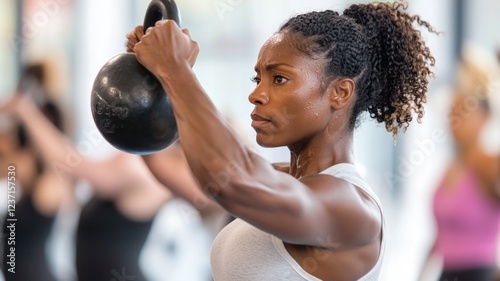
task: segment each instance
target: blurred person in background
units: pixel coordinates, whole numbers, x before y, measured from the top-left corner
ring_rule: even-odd
[[[50,271],[49,262],[45,247],[49,237],[51,229],[54,224],[57,213],[63,204],[72,198],[71,182],[67,180],[59,180],[49,163],[43,160],[34,145],[33,141],[26,132],[25,127],[14,119],[7,116],[2,116],[2,132],[0,132],[0,167],[15,166],[14,185],[15,193],[9,193],[8,201],[9,207],[5,206],[2,210],[8,211],[5,215],[2,240],[3,260],[1,267],[6,280],[56,280],[54,274]],[[35,63],[24,66],[19,85],[19,89],[31,87],[37,91],[33,94],[37,101],[40,113],[50,124],[60,130],[64,130],[62,114],[57,105],[49,99],[45,85],[45,69],[43,63]],[[15,240],[9,240],[11,229],[15,234]],[[13,222],[6,219],[16,219],[13,224],[15,228],[6,228]],[[7,168],[2,173],[1,178],[7,178]],[[15,262],[9,265],[11,260],[10,256],[14,256]],[[13,266],[15,273],[6,271]]]
[[[429,281],[427,277],[430,258],[435,257],[442,259],[442,270],[439,281],[492,281],[498,266],[497,254],[499,245],[498,240],[500,232],[500,143],[499,132],[500,128],[499,107],[500,84],[499,66],[494,56],[473,45],[465,45],[456,79],[449,118],[449,124],[455,147],[455,156],[451,161],[434,195],[433,208],[437,230],[436,237],[420,279]]]
[[[125,278],[135,278],[132,280],[181,280],[208,280],[211,275],[209,265],[209,251],[214,230],[206,227],[204,219],[216,222],[221,209],[202,194],[190,172],[189,168],[179,145],[172,145],[169,149],[148,157],[148,164],[154,172],[157,165],[170,165],[172,173],[162,174],[158,179],[176,193],[174,194],[186,200],[172,200],[172,193],[156,180],[140,156],[118,152],[107,159],[95,160],[85,157],[60,129],[53,125],[37,106],[30,92],[19,91],[8,101],[0,107],[0,111],[18,118],[26,128],[27,134],[32,140],[34,149],[38,152],[50,171],[54,173],[56,182],[84,180],[92,187],[92,198],[84,203],[77,222],[75,242],[77,280],[82,281],[105,280]],[[42,278],[38,277],[18,280],[53,280]],[[18,173],[24,173],[29,170],[18,166]],[[66,202],[78,203],[73,197]],[[184,201],[192,203],[196,209]],[[33,268],[31,264],[23,268]],[[169,278],[177,275],[177,279]],[[42,242],[40,247],[45,247]]]

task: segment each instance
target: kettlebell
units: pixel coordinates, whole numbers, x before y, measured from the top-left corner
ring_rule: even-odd
[[[145,155],[160,151],[178,139],[178,131],[171,103],[157,78],[138,62],[135,53],[122,53],[109,60],[99,71],[93,85],[91,96],[91,109],[94,121],[99,131],[107,141],[116,148],[128,153]],[[170,19],[175,21],[180,27],[180,15],[174,0],[152,0],[146,11],[143,27],[145,31],[159,20]]]

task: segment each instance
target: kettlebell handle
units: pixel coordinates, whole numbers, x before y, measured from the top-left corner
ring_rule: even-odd
[[[152,0],[147,8],[144,20],[143,27],[144,33],[150,27],[154,26],[156,22],[162,20],[167,19],[174,20],[180,28],[180,14],[178,10],[177,6],[174,0]]]

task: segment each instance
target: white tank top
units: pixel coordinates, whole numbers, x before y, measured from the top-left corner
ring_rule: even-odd
[[[212,273],[215,281],[265,281],[269,280],[298,281],[320,281],[320,279],[306,272],[293,258],[286,249],[282,240],[255,227],[240,219],[236,219],[222,230],[217,236],[212,246],[211,261]],[[382,212],[380,201],[352,164],[342,163],[333,166],[322,172],[344,180],[364,190],[377,204]],[[377,263],[369,272],[357,281],[374,281],[378,280],[384,254],[385,244],[384,240],[385,226],[384,219],[382,214],[382,238],[381,249]]]

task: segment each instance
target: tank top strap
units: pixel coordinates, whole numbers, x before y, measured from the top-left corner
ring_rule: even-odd
[[[354,164],[346,163],[341,163],[332,166],[324,170],[319,174],[326,174],[345,180],[350,183],[360,188],[373,198],[376,202],[380,209],[382,205],[378,197],[361,175],[358,169]]]

